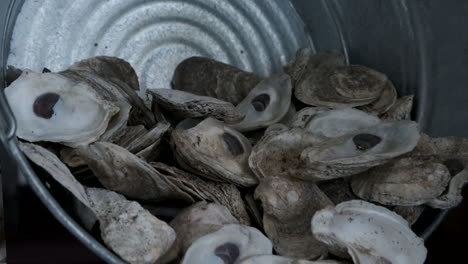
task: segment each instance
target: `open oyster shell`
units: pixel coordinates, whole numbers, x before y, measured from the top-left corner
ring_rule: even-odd
[[[255,198],[261,201],[263,212],[263,224],[265,232],[272,241],[274,249],[279,255],[305,259],[312,259],[326,255],[327,251],[324,245],[320,242],[316,240],[310,230],[310,220],[315,212],[333,204],[323,192],[312,182],[306,182],[280,177],[270,177],[262,179],[255,191]]]
[[[387,77],[382,73],[360,65],[344,65],[344,57],[336,51],[321,51],[314,55],[310,58],[306,69],[302,75],[301,79],[296,83],[295,92],[296,98],[306,104],[310,105],[328,107],[351,107],[365,105],[376,101],[380,96],[389,82]]]
[[[402,158],[394,161],[371,169],[358,175],[351,177],[351,188],[356,195],[363,199],[373,201],[385,205],[390,205],[411,206],[423,204],[441,195],[445,189],[451,178],[448,169],[441,163],[428,162],[414,158]]]
[[[204,96],[200,96],[182,91],[170,89],[154,89],[147,91],[153,95],[153,99],[162,107],[171,112],[179,115],[183,118],[193,118],[212,117],[226,122],[227,123],[235,123],[240,121],[246,116],[237,110],[233,104],[215,98]]]
[[[79,154],[86,162],[89,167],[105,187],[110,190],[115,191],[129,197],[136,199],[157,201],[168,199],[178,199],[190,202],[194,202],[193,198],[188,194],[179,188],[162,175],[150,165],[139,158],[127,150],[114,144],[106,142],[97,142],[77,149]]]
[[[290,174],[303,179],[323,180],[349,176],[365,171],[370,168],[386,163],[391,159],[403,154],[407,153],[413,150],[417,144],[420,137],[417,124],[411,121],[401,121],[395,122],[387,121],[374,126],[356,131],[340,137],[329,139],[320,144],[309,147],[302,152],[301,157],[302,161],[306,164],[307,170],[296,169],[292,168]]]
[[[182,264],[207,264],[230,263],[236,263],[237,260],[250,256],[264,254],[272,254],[272,246],[271,241],[258,230],[252,227],[242,225],[230,224],[224,226],[216,232],[210,233],[196,240],[188,249],[181,263]]]
[[[384,207],[379,206],[363,201],[353,200],[339,204],[333,208],[327,208],[319,211],[312,217],[312,231],[316,238],[326,244],[332,251],[343,252],[347,252],[352,258],[355,263],[369,264],[376,263],[423,264],[426,258],[427,251],[424,245],[424,241],[413,233],[408,224],[402,217]]]
[[[184,168],[210,180],[233,183],[240,186],[254,186],[258,181],[248,166],[247,160],[251,151],[251,145],[247,138],[235,130],[212,118],[208,118],[198,123],[192,124],[193,120],[186,120],[180,123],[173,131],[171,135],[171,141],[174,153],[179,164]]]
[[[245,114],[245,118],[240,122],[230,125],[235,129],[242,132],[249,131],[265,127],[278,122],[286,115],[289,109],[291,102],[292,87],[290,77],[285,74],[275,74],[263,80],[258,84],[250,92],[236,107],[236,108],[240,113]]]
[[[35,144],[25,143],[20,142],[20,147],[26,156],[33,162],[47,171],[51,176],[68,190],[81,202],[94,212],[100,223],[101,236],[105,244],[107,245],[122,258],[130,263],[137,263],[150,264],[155,262],[162,256],[167,253],[175,240],[175,231],[165,222],[161,221],[144,209],[136,202],[126,200],[123,196],[109,190],[94,188],[88,188],[81,185],[74,177],[65,165],[51,152]]]
[[[297,112],[294,117],[291,123],[291,127],[306,128],[309,122],[318,114],[327,111],[331,110],[330,109],[325,107],[306,107]]]
[[[55,73],[37,73],[25,70],[20,77],[4,90],[18,124],[17,136],[23,139],[34,142],[39,141],[45,141],[58,142],[70,146],[84,145],[97,140],[104,134],[111,124],[111,119],[121,111],[129,110],[129,108],[121,109],[120,105],[104,98],[86,83],[74,81]]]
[[[162,175],[175,185],[176,185],[182,190],[189,194],[196,200],[201,200],[214,202],[229,209],[230,213],[238,219],[241,224],[250,225],[250,219],[248,214],[240,192],[235,185],[229,183],[225,183],[208,181],[174,167],[169,166],[165,164],[157,162],[151,162],[150,164]]]
[[[250,91],[261,81],[260,77],[253,73],[243,71],[230,65],[207,58],[201,57],[191,57],[181,62],[176,68],[172,80],[173,89],[184,91],[199,95],[213,97],[236,105],[245,98]]]

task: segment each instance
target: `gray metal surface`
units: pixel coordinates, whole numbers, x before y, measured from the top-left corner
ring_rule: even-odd
[[[68,13],[57,7],[39,8],[30,14],[29,27],[36,29],[42,23],[54,23],[53,19],[60,20],[46,34],[53,42],[39,36],[37,42],[30,39],[25,42],[24,51],[15,50],[16,58],[10,60],[24,63],[17,52],[29,52],[38,58],[33,57],[34,64],[31,68],[39,70],[46,66],[54,70],[65,67],[75,60],[100,54],[123,56],[135,63],[140,74],[147,75],[142,79],[143,87],[166,87],[170,70],[179,60],[191,55],[207,55],[262,74],[277,70],[292,52],[293,47],[284,42],[295,30],[309,31],[313,45],[317,49],[338,49],[348,55],[351,63],[368,65],[386,73],[395,84],[400,95],[416,93],[416,110],[413,116],[420,122],[422,130],[433,136],[468,136],[467,112],[468,108],[468,35],[464,31],[468,22],[468,2],[453,0],[444,1],[434,0],[417,1],[409,0],[291,0],[307,26],[304,30],[296,20],[295,12],[291,10],[288,1],[247,0],[171,1],[76,1],[66,8]],[[40,198],[57,218],[79,239],[107,262],[118,263],[119,259],[94,239],[66,214],[37,177],[17,147],[15,140],[9,141],[7,135],[12,133],[13,127],[0,92],[0,140],[7,151],[0,150],[1,161],[6,161],[6,154],[11,154]],[[433,211],[422,217],[415,228],[426,239],[442,220],[447,211]],[[10,31],[6,30],[2,35],[0,59],[1,67],[5,66],[6,55],[9,51]],[[8,15],[10,1],[0,1],[0,30],[4,30]],[[13,10],[12,22],[22,1],[16,1]],[[59,1],[27,1],[42,5]],[[289,40],[295,45],[305,40],[300,36],[296,41]],[[37,14],[42,12],[49,15],[39,20]],[[75,22],[68,16],[81,13]],[[170,67],[156,67],[161,61]],[[85,35],[77,34],[76,27]],[[179,41],[186,35],[188,41]],[[157,34],[146,34],[154,30]],[[277,9],[276,14],[268,13]],[[293,31],[287,25],[293,25]],[[114,11],[112,5],[118,6]],[[68,46],[63,43],[73,43]],[[128,6],[137,3],[134,7]]]

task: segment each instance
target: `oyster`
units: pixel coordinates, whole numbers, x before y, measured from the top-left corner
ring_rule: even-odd
[[[202,201],[203,202],[198,202],[183,210],[170,222],[170,226],[174,229],[177,235],[175,246],[177,247],[177,255],[186,251],[194,241],[203,236],[221,229],[224,225],[231,224],[239,224],[238,220],[233,216],[231,214],[227,208],[221,205],[214,203],[209,203]]]
[[[209,264],[226,263],[233,264],[238,260],[250,256],[264,254],[272,254],[272,246],[271,241],[255,228],[247,226],[232,224],[224,225],[224,226],[216,232],[210,233],[200,238],[193,242],[186,252],[181,264]]]
[[[411,111],[413,106],[414,96],[415,95],[407,95],[409,96],[404,96],[397,99],[395,104],[384,114],[382,118],[384,119],[397,120],[410,120],[411,118]]]
[[[231,103],[214,98],[205,96],[200,96],[183,91],[168,89],[154,89],[147,91],[152,94],[153,98],[160,106],[173,113],[179,115],[183,118],[195,118],[212,117],[226,122],[227,123],[235,123],[240,121],[246,116],[238,111]]]
[[[68,190],[81,202],[93,211],[100,223],[101,236],[105,244],[107,245],[122,258],[130,263],[153,263],[168,251],[175,240],[175,231],[165,222],[161,221],[144,209],[136,202],[126,200],[123,196],[108,190],[84,187],[77,181],[65,165],[51,152],[37,145],[19,142],[20,148],[30,160],[46,170],[50,175]]]
[[[310,220],[315,212],[333,204],[319,188],[312,182],[306,182],[280,177],[270,177],[262,179],[255,191],[255,198],[261,201],[263,212],[263,224],[265,232],[272,241],[274,249],[279,255],[288,256],[296,258],[311,259],[326,255],[327,251],[324,245],[316,239],[310,231]]]
[[[222,206],[227,207],[232,214],[238,219],[241,224],[250,225],[250,220],[244,203],[241,194],[234,184],[226,183],[214,182],[201,179],[201,178],[186,172],[159,162],[151,162],[150,164],[160,173],[171,182],[176,185],[182,190],[188,193],[196,200],[202,200],[214,202]]]
[[[318,260],[314,261],[304,260],[287,257],[272,255],[255,255],[257,256],[253,256],[245,258],[235,263],[240,264],[345,264],[346,262],[339,261],[333,260]]]
[[[55,73],[39,73],[24,71],[20,77],[5,89],[5,94],[15,116],[18,126],[17,137],[33,142],[40,141],[58,142],[72,147],[90,143],[99,139],[112,124],[111,119],[121,111],[128,113],[129,108],[123,109],[115,103],[104,98],[86,83],[74,81]]]
[[[309,48],[301,48],[299,49],[298,49],[295,55],[295,59],[290,63],[283,68],[285,73],[287,73],[291,78],[293,88],[293,90],[296,85],[297,81],[299,81],[301,78],[304,72],[305,71],[311,55],[311,49]]]
[[[291,99],[292,87],[290,77],[285,74],[276,74],[261,81],[236,107],[239,112],[245,114],[245,118],[240,122],[232,124],[231,127],[242,132],[249,131],[265,127],[278,122],[287,114],[291,103]]]
[[[408,224],[402,217],[384,207],[379,206],[363,201],[353,200],[339,204],[333,208],[327,208],[319,211],[312,217],[312,231],[316,238],[326,244],[332,251],[341,252],[347,252],[352,258],[355,263],[388,263],[413,264],[424,263],[426,257],[427,251],[424,245],[424,241],[413,233]]]
[[[441,195],[445,189],[450,180],[450,174],[446,166],[440,163],[436,163],[409,157],[398,159],[390,163],[375,167],[351,178],[351,187],[353,191],[358,197],[385,205],[390,205],[411,206],[423,204]]]
[[[317,180],[331,179],[353,175],[365,171],[370,168],[383,164],[396,157],[409,152],[413,150],[417,144],[419,139],[419,133],[417,123],[410,121],[387,121],[371,127],[352,132],[341,137],[333,138],[327,140],[322,143],[306,148],[301,154],[301,159],[305,164],[306,170],[299,168],[291,168],[289,174],[302,179]]]
[[[104,142],[97,142],[77,149],[78,153],[86,162],[89,167],[107,189],[123,194],[128,197],[136,199],[157,201],[167,199],[178,199],[190,202],[194,202],[193,198],[188,194],[175,185],[162,175],[150,165],[125,149],[112,143]]]
[[[294,104],[290,104],[289,108],[286,114],[278,123],[283,124],[287,126],[291,126],[294,119],[296,115],[296,106],[295,108]]]
[[[396,89],[392,83],[391,81],[388,81],[379,98],[373,102],[367,105],[363,106],[360,107],[360,109],[366,112],[377,115],[381,115],[385,113],[391,109],[395,104],[397,101],[397,93]]]
[[[389,81],[386,75],[375,70],[359,65],[344,65],[344,57],[339,53],[332,51],[324,51],[316,54],[309,59],[306,71],[302,74],[302,78],[298,81],[295,90],[295,96],[302,102],[309,105],[328,107],[351,107],[365,105],[369,104],[377,100],[388,85]]]
[[[251,151],[251,145],[247,138],[235,130],[212,118],[208,118],[196,124],[193,120],[186,120],[180,123],[173,131],[171,135],[171,141],[175,155],[179,164],[184,168],[210,180],[233,183],[240,186],[251,186],[256,185],[258,181],[249,168],[247,160]]]
[[[330,110],[329,108],[321,107],[306,107],[296,113],[291,123],[291,126],[294,127],[302,128],[306,128],[307,124],[318,114]]]
[[[172,88],[178,90],[189,92],[198,95],[213,97],[236,105],[244,99],[247,95],[262,79],[254,73],[246,72],[230,65],[207,58],[201,57],[191,57],[181,62],[176,68],[172,80]]]
[[[268,128],[264,136],[253,148],[249,160],[249,165],[252,170],[259,179],[270,177],[291,176],[289,168],[296,168],[298,173],[304,168],[300,158],[303,151],[308,147],[317,145],[323,142],[324,138],[298,128],[290,129],[284,126],[279,125],[275,125]]]

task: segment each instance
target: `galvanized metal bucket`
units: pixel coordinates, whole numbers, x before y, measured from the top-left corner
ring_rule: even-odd
[[[140,81],[143,87],[161,88],[167,85],[173,68],[183,58],[193,55],[209,56],[264,75],[280,70],[282,65],[291,58],[297,47],[308,45],[315,50],[334,49],[342,51],[350,63],[367,65],[386,73],[395,84],[400,95],[416,94],[414,117],[421,125],[422,130],[433,136],[468,136],[468,122],[464,122],[468,107],[468,54],[466,50],[468,35],[462,31],[468,23],[468,4],[457,1],[365,0],[348,1],[344,0],[274,0],[229,0],[191,1],[187,0],[121,1],[23,1],[7,0],[0,2],[0,86],[4,88],[4,71],[7,63],[12,62],[21,67],[58,70],[81,58],[102,55],[120,56],[129,59],[143,77]],[[18,167],[38,196],[57,219],[74,235],[104,260],[110,263],[123,263],[122,260],[97,241],[72,218],[57,201],[34,171],[19,149],[15,135],[15,122],[2,91],[0,91],[0,151],[2,166]],[[426,239],[445,216],[445,211],[427,210],[412,228]],[[14,25],[32,29],[30,32],[16,33]],[[9,46],[20,40],[25,44]],[[450,19],[439,20],[433,18],[448,17],[450,13]]]

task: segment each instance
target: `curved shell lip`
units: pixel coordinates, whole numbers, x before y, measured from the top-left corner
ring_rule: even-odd
[[[80,94],[88,93],[87,98],[99,105],[99,109],[105,113],[100,122],[94,122],[95,127],[93,129],[85,128],[89,130],[81,133],[74,130],[72,134],[63,135],[58,134],[53,136],[49,135],[42,135],[35,133],[25,127],[21,117],[22,115],[16,115],[18,126],[17,135],[21,138],[32,142],[41,141],[57,142],[72,147],[80,145],[85,145],[98,140],[101,135],[104,134],[112,117],[116,115],[121,109],[112,102],[105,100],[85,83],[72,81],[65,77],[55,73],[44,73],[42,74],[29,71],[24,71],[22,75],[9,87],[6,90],[7,98],[10,93],[10,103],[14,93],[18,93],[18,87],[12,87],[16,83],[19,85],[25,85],[21,82],[27,82],[31,80],[26,79],[31,75],[44,80],[44,78],[51,78],[61,86],[47,85],[48,89],[41,89],[42,85],[37,85],[33,89],[37,90],[36,95],[43,94],[47,92],[52,92],[62,94],[65,92],[70,92],[77,93],[76,90],[82,91]],[[65,91],[60,91],[60,87],[68,85],[74,85]],[[25,105],[23,104],[12,104],[12,108],[15,109],[15,105]],[[43,121],[41,122],[49,122],[53,121],[53,116],[52,119]],[[12,92],[7,92],[11,89]],[[23,110],[17,110],[21,112]]]

